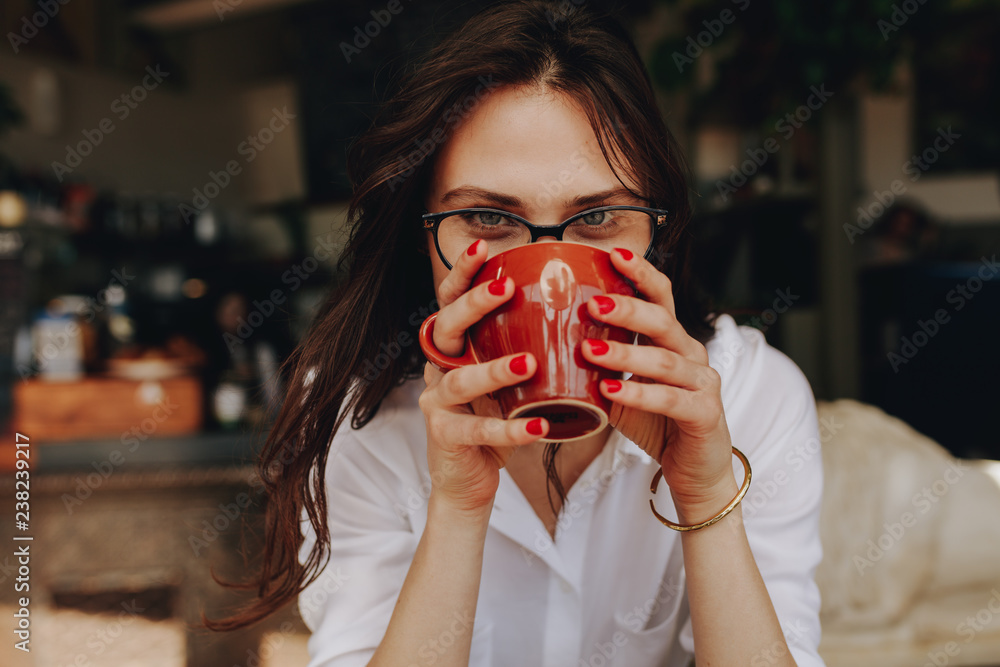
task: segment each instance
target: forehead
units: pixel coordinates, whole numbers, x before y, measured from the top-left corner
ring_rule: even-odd
[[[493,90],[456,123],[451,139],[442,147],[435,163],[429,196],[433,200],[460,186],[472,186],[516,196],[527,202],[528,207],[571,199],[577,195],[606,190],[621,186],[619,180],[601,152],[595,133],[583,109],[567,94],[537,87],[507,87]],[[625,178],[626,185],[635,186]]]

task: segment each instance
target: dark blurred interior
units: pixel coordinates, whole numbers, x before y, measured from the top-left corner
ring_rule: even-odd
[[[4,467],[14,468],[14,431],[31,436],[35,516],[51,516],[46,533],[77,539],[37,561],[50,608],[82,614],[97,605],[115,611],[137,594],[162,617],[196,620],[200,602],[217,615],[234,600],[210,582],[207,565],[238,577],[239,520],[257,520],[260,507],[248,467],[283,394],[281,367],[335,281],[350,190],[344,153],[411,56],[489,2],[400,2],[395,14],[383,2],[286,0],[4,0],[0,15],[6,45],[0,52],[0,413]],[[1000,3],[796,2],[792,0],[613,3],[648,64],[668,124],[684,147],[693,175],[695,267],[717,306],[758,330],[802,367],[818,399],[851,398],[877,406],[964,458],[1000,459],[1000,439],[993,421],[1000,397]],[[281,639],[280,622],[299,622],[293,610],[264,628],[226,637],[190,632],[180,652],[188,665],[246,664],[265,631]],[[116,576],[98,576],[106,559],[123,563]],[[13,594],[4,583],[0,603]]]

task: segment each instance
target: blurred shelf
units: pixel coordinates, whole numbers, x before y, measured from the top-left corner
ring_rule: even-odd
[[[208,432],[185,436],[149,438],[136,444],[123,444],[122,439],[93,440],[50,443],[32,442],[32,474],[55,474],[73,472],[100,473],[110,465],[114,471],[122,470],[130,473],[157,471],[164,469],[198,469],[244,467],[252,465],[263,441],[261,437],[241,431],[237,432]]]

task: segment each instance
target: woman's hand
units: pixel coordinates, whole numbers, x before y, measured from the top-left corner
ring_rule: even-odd
[[[720,376],[708,363],[707,349],[689,335],[676,318],[670,280],[642,257],[615,250],[611,254],[614,267],[633,283],[645,299],[614,294],[593,297],[587,302],[588,312],[597,320],[639,333],[639,346],[607,341],[583,342],[582,347],[585,358],[594,364],[634,374],[628,381],[602,381],[600,390],[613,404],[610,417],[611,424],[660,463],[682,522],[700,522],[720,511],[734,496],[737,489],[731,463],[731,440],[723,411]]]
[[[548,433],[548,421],[539,418],[503,420],[495,409],[495,403],[482,399],[486,394],[532,377],[538,364],[532,354],[514,354],[481,364],[474,364],[443,373],[431,364],[426,363],[424,375],[427,387],[420,396],[419,405],[424,414],[427,428],[428,459],[433,495],[457,509],[473,511],[490,506],[499,487],[499,471],[513,453],[513,447],[534,442]],[[433,343],[443,354],[460,357],[464,348],[466,330],[488,313],[511,298],[514,292],[510,278],[469,289],[472,279],[488,255],[485,241],[478,241],[462,256],[438,288],[440,308],[433,330]]]

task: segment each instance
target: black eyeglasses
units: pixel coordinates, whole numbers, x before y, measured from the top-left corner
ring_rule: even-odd
[[[542,226],[533,224],[522,217],[499,209],[487,208],[467,208],[422,215],[423,228],[432,231],[439,256],[450,271],[461,255],[477,240],[486,240],[491,255],[549,237],[559,241],[581,243],[609,251],[621,247],[648,259],[656,231],[667,223],[668,210],[636,206],[615,205],[592,208],[578,213],[558,225]]]

